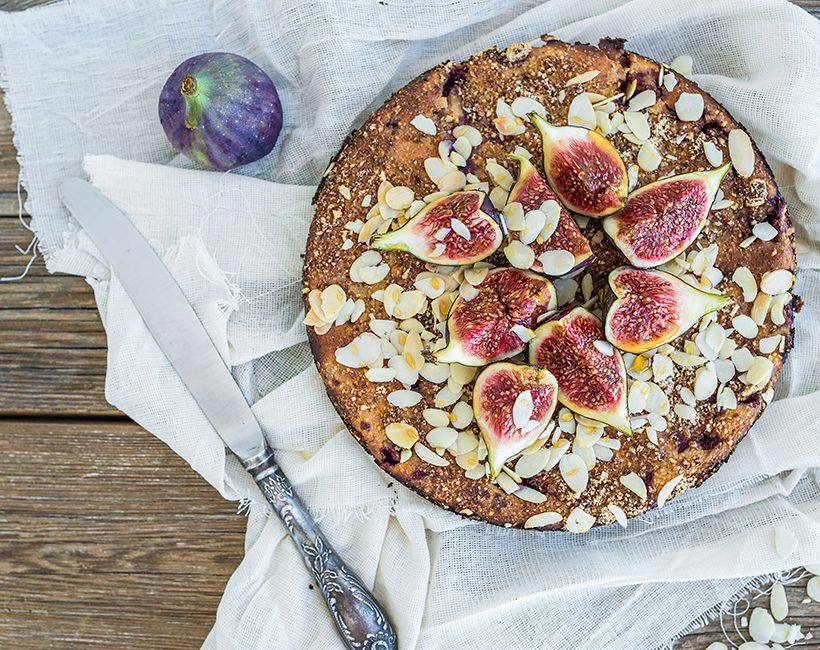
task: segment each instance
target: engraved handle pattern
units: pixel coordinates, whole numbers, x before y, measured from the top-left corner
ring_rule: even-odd
[[[316,581],[337,627],[347,647],[353,650],[394,650],[398,647],[395,633],[379,605],[357,577],[347,569],[320,531],[317,524],[295,495],[292,485],[274,461],[272,451],[267,447],[262,453],[243,462],[260,487],[266,499],[281,519]]]

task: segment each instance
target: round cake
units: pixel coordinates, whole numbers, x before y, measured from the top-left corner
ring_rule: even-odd
[[[598,47],[543,39],[484,51],[463,62],[439,64],[398,91],[349,137],[326,171],[317,193],[304,263],[303,288],[310,345],[330,398],[356,439],[391,476],[445,509],[507,527],[583,532],[595,525],[621,523],[700,484],[725,461],[770,400],[793,335],[795,257],[792,226],[770,168],[745,131],[724,108],[687,78],[692,62],[683,56],[666,66],[624,49],[622,40],[603,39]]]

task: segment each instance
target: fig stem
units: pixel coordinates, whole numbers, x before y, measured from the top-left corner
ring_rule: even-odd
[[[200,97],[200,87],[196,78],[192,75],[187,75],[181,80],[180,89],[185,101],[185,126],[192,129],[196,128],[199,124],[203,109],[202,102],[203,97]]]
[[[187,97],[197,96],[199,90],[197,80],[191,75],[186,75],[182,80],[180,88],[182,93]]]

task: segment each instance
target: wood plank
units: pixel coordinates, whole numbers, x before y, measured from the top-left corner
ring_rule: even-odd
[[[170,650],[198,648],[210,630],[226,579],[210,577],[190,576],[162,579],[154,575],[126,574],[100,577],[84,575],[0,576],[0,588],[4,592],[0,628],[0,642],[4,648],[25,649],[94,647],[109,648],[149,648]]]
[[[95,510],[89,511],[89,500],[94,500],[94,507],[107,508],[104,513],[130,522],[147,515],[179,516],[185,518],[213,515],[217,502],[227,512],[234,510],[237,504],[226,504],[209,485],[163,443],[131,421],[0,419],[0,501],[3,513],[39,517],[61,516],[84,517],[98,516]],[[52,477],[59,480],[59,490],[51,481],[43,481],[41,467],[48,467]]]
[[[161,442],[131,422],[63,422],[0,420],[0,648],[75,647],[79,644],[107,647],[197,648],[210,628],[226,580],[242,557],[245,519],[235,514],[235,504],[225,501]],[[42,467],[49,467],[53,480],[47,482],[42,479]]]
[[[48,274],[42,260],[38,259],[24,279],[0,284],[0,327],[3,333],[0,339],[0,416],[16,416],[46,412],[54,416],[75,416],[120,417],[120,413],[106,402],[104,395],[104,381],[106,365],[106,340],[91,289],[82,278]],[[0,277],[16,276],[24,269],[26,258],[15,250],[14,243],[25,245],[29,234],[16,219],[0,219]]]

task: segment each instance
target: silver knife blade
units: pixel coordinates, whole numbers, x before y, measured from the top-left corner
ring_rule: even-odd
[[[211,424],[228,447],[243,461],[263,452],[265,444],[261,428],[230,371],[194,310],[171,274],[157,254],[123,212],[86,181],[78,178],[71,178],[62,183],[59,189],[62,200],[108,261],[152,335]]]

